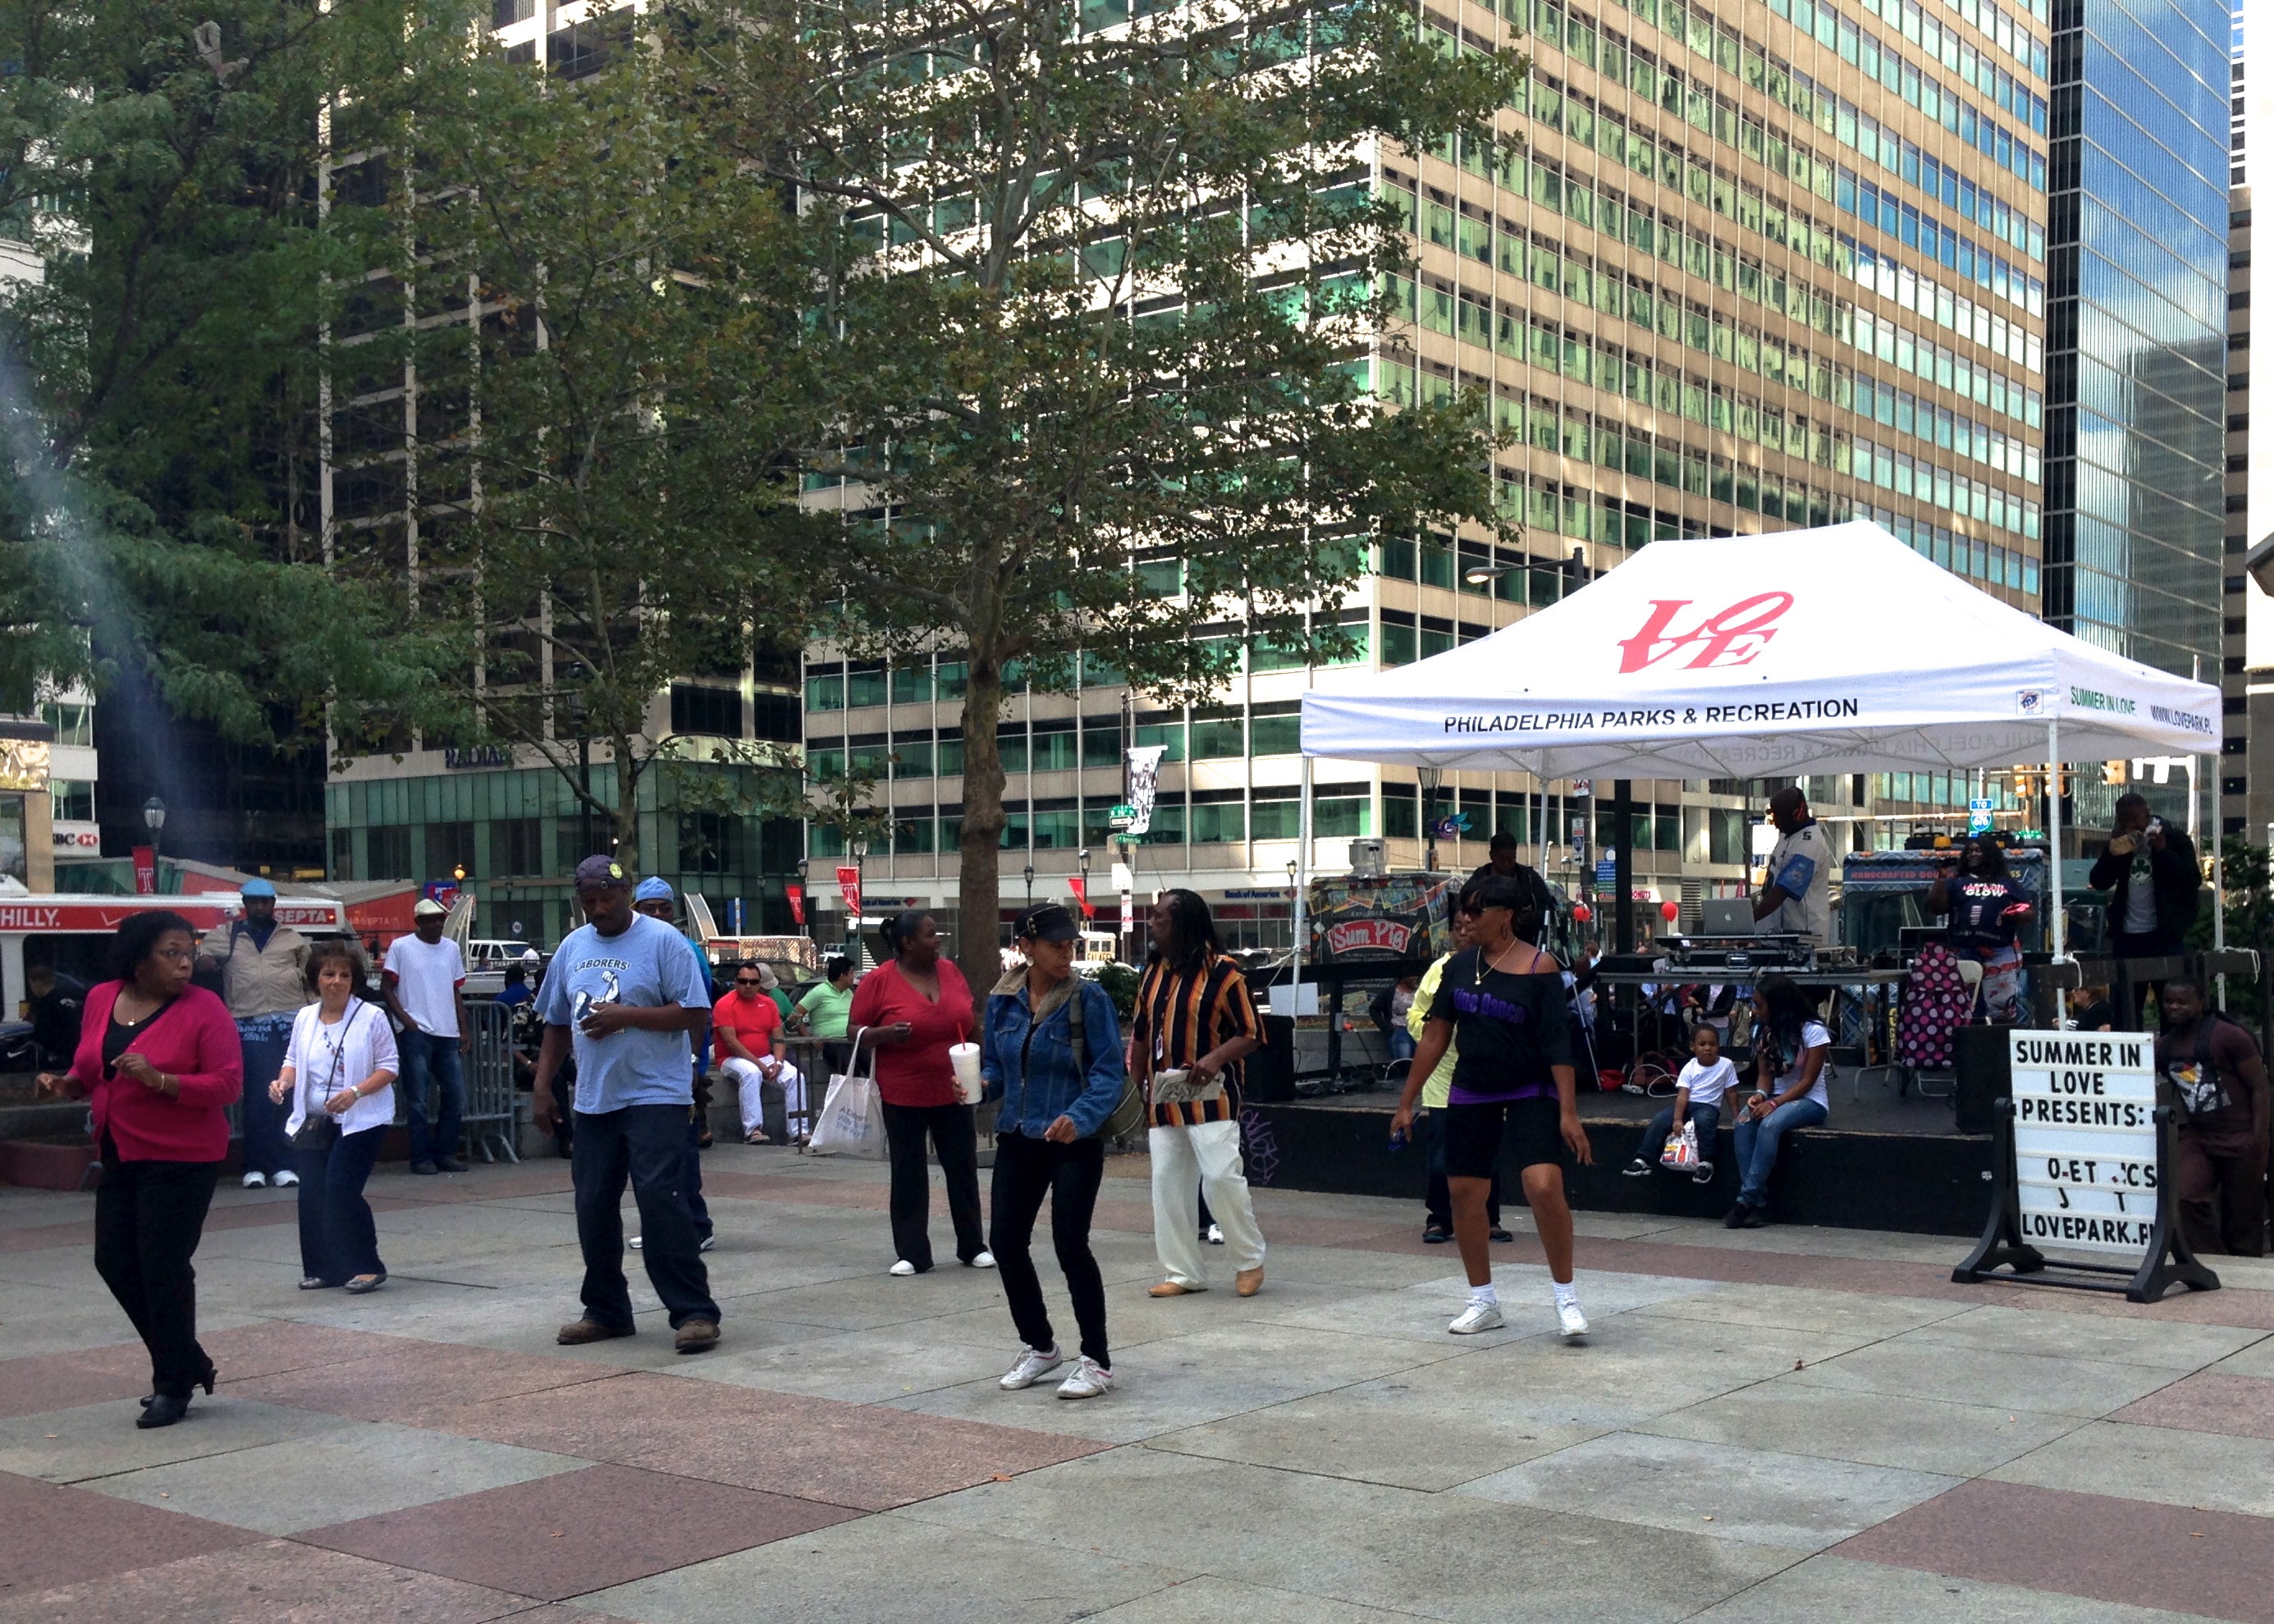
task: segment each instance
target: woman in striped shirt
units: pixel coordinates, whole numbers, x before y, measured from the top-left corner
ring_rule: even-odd
[[[1222,951],[1207,903],[1193,891],[1163,892],[1151,915],[1152,951],[1138,992],[1132,1031],[1132,1060],[1148,1087],[1152,1187],[1156,1245],[1166,1277],[1148,1293],[1163,1298],[1205,1289],[1195,1195],[1203,1192],[1233,1261],[1238,1295],[1249,1297],[1261,1289],[1265,1245],[1254,1215],[1239,1148],[1239,1089],[1243,1059],[1261,1046],[1261,1028],[1244,977],[1235,962]]]

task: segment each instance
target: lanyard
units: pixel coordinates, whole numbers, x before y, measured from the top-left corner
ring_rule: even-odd
[[[331,1057],[331,1065],[320,1098],[311,1100],[305,1107],[305,1115],[312,1117],[323,1114],[324,1103],[335,1091],[343,1064],[344,1048],[351,1031],[361,1001],[353,1002],[339,1024],[339,1034],[336,1041],[324,1035],[324,1025],[320,1017],[317,1025],[319,1036],[323,1038]]]

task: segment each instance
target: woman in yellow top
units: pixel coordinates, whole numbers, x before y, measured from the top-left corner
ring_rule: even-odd
[[[1421,1098],[1427,1163],[1425,1244],[1442,1244],[1452,1239],[1451,1206],[1446,1170],[1443,1124],[1457,1051],[1457,1043],[1449,1045],[1445,1056],[1425,1082]],[[1406,1029],[1418,1043],[1440,991],[1443,969],[1453,955],[1469,944],[1468,919],[1456,912],[1452,923],[1451,946],[1424,973],[1406,1016]],[[1502,1226],[1499,1178],[1495,1168],[1488,1194],[1487,1213],[1491,1240],[1497,1242],[1513,1241],[1512,1233]]]

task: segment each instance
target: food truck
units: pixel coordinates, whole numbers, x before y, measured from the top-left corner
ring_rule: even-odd
[[[241,900],[234,891],[175,895],[26,894],[0,895],[0,1013],[15,1014],[27,996],[26,972],[38,965],[88,986],[108,978],[107,955],[112,936],[124,920],[137,913],[169,909],[185,919],[201,934],[241,912]],[[282,896],[276,902],[276,920],[311,937],[353,937],[346,904],[332,898]]]

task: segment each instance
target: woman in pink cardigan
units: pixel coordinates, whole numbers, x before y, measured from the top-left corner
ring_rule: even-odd
[[[89,991],[72,1071],[37,1079],[41,1099],[90,1098],[102,1175],[96,1192],[95,1267],[150,1350],[154,1387],[137,1425],[145,1428],[169,1426],[183,1418],[194,1385],[212,1392],[216,1372],[196,1337],[193,1257],[230,1140],[224,1109],[241,1092],[243,1064],[238,1033],[219,997],[190,983],[197,938],[191,923],[169,910],[135,914],[121,925],[111,946],[113,977]]]

